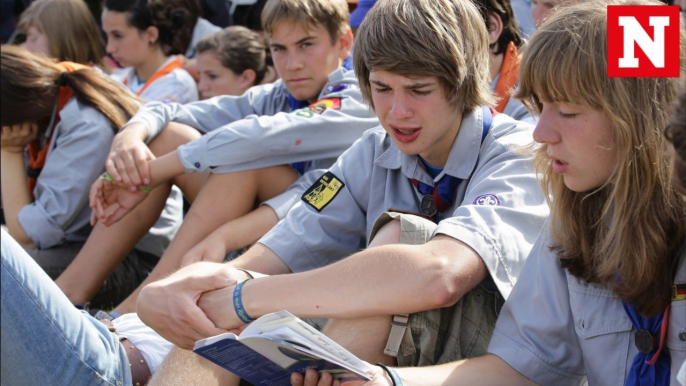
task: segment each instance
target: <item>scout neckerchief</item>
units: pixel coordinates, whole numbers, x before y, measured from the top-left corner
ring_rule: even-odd
[[[298,100],[289,92],[287,100],[291,111],[293,111],[307,107],[311,105],[308,101],[304,100],[305,101]],[[297,171],[301,175],[303,175],[305,171],[305,162],[299,162],[291,163],[291,167]],[[342,62],[342,67],[348,70],[352,70],[352,60],[348,60],[352,57],[350,57]]]
[[[666,307],[665,311],[652,317],[645,317],[638,314],[632,304],[623,303],[625,311],[636,331],[635,336],[635,344],[639,351],[634,358],[626,381],[625,386],[651,385],[666,386],[670,384],[671,368],[671,359],[664,346],[669,324],[670,304]],[[686,284],[673,284],[672,288],[671,301],[686,300]]]
[[[147,80],[143,86],[137,93],[138,97],[153,83],[158,79],[170,73],[175,69],[183,69],[183,64],[178,57],[161,68],[157,71]],[[128,84],[128,77],[123,80],[123,84],[126,85]]]
[[[34,199],[34,190],[37,183],[37,179],[41,172],[45,164],[49,147],[54,129],[60,121],[59,113],[73,95],[73,91],[70,88],[60,84],[57,102],[53,111],[51,119],[45,133],[46,142],[42,147],[40,139],[35,139],[27,145],[27,150],[29,158],[27,172],[27,183],[32,202]],[[88,67],[81,64],[70,62],[61,62],[56,65],[64,72],[72,72],[81,69]],[[60,77],[60,82],[62,82],[63,77]]]
[[[442,213],[452,205],[456,190],[459,185],[462,181],[462,179],[445,174],[433,187],[415,179],[411,179],[412,184],[423,197],[420,203],[420,213],[436,223],[438,222],[438,214]],[[483,123],[481,143],[484,141],[492,122],[492,116],[496,114],[495,110],[485,106],[482,107],[483,113]]]
[[[517,82],[520,64],[522,55],[518,54],[517,48],[514,42],[510,42],[507,47],[501,67],[497,84],[496,85],[494,93],[499,99],[499,101],[495,108],[496,112],[503,113],[506,106],[510,98],[510,94],[515,87]]]

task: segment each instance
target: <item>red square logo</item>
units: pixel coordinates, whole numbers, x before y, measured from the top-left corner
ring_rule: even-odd
[[[607,40],[608,49],[607,65],[609,77],[679,77],[679,6],[654,6],[650,5],[626,6],[608,5],[607,10]]]

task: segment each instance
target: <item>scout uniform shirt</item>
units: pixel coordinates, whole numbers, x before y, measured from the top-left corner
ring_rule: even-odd
[[[59,113],[60,119],[54,130],[50,143],[45,164],[39,176],[34,190],[35,200],[20,209],[18,219],[23,228],[39,249],[46,249],[57,246],[65,242],[85,242],[91,231],[90,221],[91,209],[88,204],[88,197],[91,183],[106,170],[104,166],[115,133],[110,122],[97,110],[71,98]],[[180,226],[182,209],[181,196],[168,200],[160,219],[136,248],[160,257]]]
[[[532,142],[533,127],[502,114],[494,116],[488,133],[482,143],[483,125],[483,108],[479,108],[464,116],[456,139],[443,172],[435,180],[441,179],[443,173],[462,179],[452,205],[444,213],[434,233],[447,235],[466,243],[480,255],[502,295],[507,297],[549,211],[530,164],[530,159],[517,153],[515,148]],[[305,192],[301,200],[281,222],[259,241],[278,255],[293,272],[305,271],[330,264],[365,248],[372,226],[381,213],[390,210],[418,212],[422,197],[409,180],[413,178],[432,186],[434,182],[422,165],[419,157],[401,153],[381,126],[369,131],[336,161],[334,166]]]
[[[331,163],[368,129],[378,125],[378,120],[361,100],[361,94],[353,71],[341,68],[330,74],[326,85],[320,93],[318,101],[303,109],[294,109],[289,104],[289,92],[281,80],[271,84],[252,87],[241,96],[221,96],[185,105],[177,104],[148,103],[128,123],[137,122],[146,125],[149,132],[147,142],[151,141],[170,121],[186,124],[208,134],[178,148],[178,156],[188,172],[209,170],[214,173],[224,173],[249,170],[304,161],[331,158]]]
[[[563,386],[584,384],[586,376],[589,385],[624,386],[634,358],[639,351],[635,342],[635,330],[620,301],[606,286],[588,283],[571,275],[560,266],[558,257],[549,247],[554,241],[547,223],[524,267],[519,281],[499,316],[488,351],[498,356],[520,373],[538,384]],[[670,385],[686,386],[686,300],[684,296],[673,296],[669,318],[669,325],[663,349],[671,356]],[[674,282],[682,288],[686,280],[686,252],[681,256]]]
[[[123,84],[132,92],[137,95],[145,101],[157,101],[167,103],[173,102],[182,103],[188,103],[198,101],[199,97],[196,82],[188,72],[182,68],[173,68],[172,70],[149,83],[147,82],[140,82],[133,67],[128,67],[113,73],[111,77],[118,82]],[[168,66],[173,62],[179,60],[176,56],[170,56],[160,67],[156,73]]]
[[[138,122],[146,125],[149,133],[147,141],[151,141],[170,121],[183,123],[207,134],[178,148],[178,155],[187,172],[204,171],[209,169],[212,173],[223,173],[250,170],[305,161],[302,178],[286,192],[266,202],[282,219],[313,179],[308,179],[307,172],[323,169],[313,174],[320,175],[366,130],[378,125],[378,119],[363,102],[354,71],[341,68],[330,74],[317,102],[299,109],[293,107],[289,92],[281,80],[271,84],[252,87],[243,96],[221,96],[186,105],[154,103],[146,104],[128,123]]]

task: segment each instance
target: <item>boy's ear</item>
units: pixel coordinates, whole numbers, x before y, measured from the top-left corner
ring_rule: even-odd
[[[246,69],[239,77],[241,85],[248,88],[252,86],[254,84],[256,77],[256,73],[254,70],[250,69]]]
[[[353,36],[352,32],[350,28],[346,28],[345,32],[340,33],[338,38],[338,42],[341,48],[339,57],[342,61],[346,59],[351,55],[351,50],[353,42]]]
[[[496,43],[502,33],[504,27],[500,16],[492,12],[487,13],[488,24],[489,46]]]

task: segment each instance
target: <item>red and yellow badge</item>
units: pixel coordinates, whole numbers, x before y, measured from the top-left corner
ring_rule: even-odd
[[[322,114],[326,109],[330,109],[339,110],[341,105],[340,98],[326,98],[317,101],[313,103],[308,108],[313,112],[318,114]]]
[[[672,286],[672,301],[686,300],[686,284],[677,284]]]

